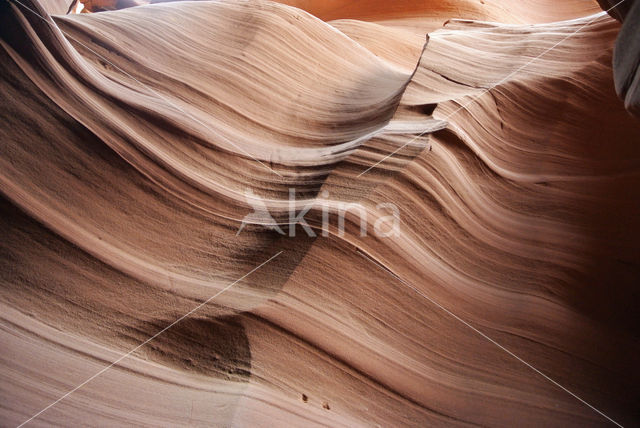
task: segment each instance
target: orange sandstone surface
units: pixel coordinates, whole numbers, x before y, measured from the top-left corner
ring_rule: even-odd
[[[2,0],[0,20],[0,426],[412,426],[636,426],[639,422],[640,375],[638,314],[640,274],[640,121],[629,113],[616,92],[612,62],[621,23],[601,11],[596,1],[447,0],[443,1],[191,1],[158,3],[105,12],[63,15],[70,4],[48,0]]]

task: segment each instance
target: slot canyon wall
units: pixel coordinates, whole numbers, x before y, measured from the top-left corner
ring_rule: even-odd
[[[0,426],[183,426],[639,426],[640,385],[638,304],[640,277],[640,121],[638,114],[639,2],[603,13],[616,2],[531,0],[357,1],[327,0],[162,2],[102,12],[64,15],[70,4],[49,0],[2,0],[0,14]],[[305,222],[291,222],[291,211],[305,213]]]

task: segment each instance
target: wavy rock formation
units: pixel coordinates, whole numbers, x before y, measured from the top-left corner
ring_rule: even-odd
[[[443,1],[352,2],[332,1],[217,1],[161,3],[96,14],[53,16],[51,6],[35,0],[9,0],[0,10],[0,138],[0,344],[1,425],[202,426],[588,426],[637,424],[640,393],[638,299],[640,259],[640,122],[627,113],[614,88],[611,55],[621,24],[598,10],[597,2]],[[304,223],[290,216],[306,212]]]

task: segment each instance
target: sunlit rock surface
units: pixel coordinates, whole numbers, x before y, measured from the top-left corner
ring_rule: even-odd
[[[637,57],[637,3],[622,27],[593,1],[287,1],[288,5],[259,1],[214,1],[161,3],[101,13],[50,16],[66,6],[32,0],[4,1],[0,13],[0,194],[0,418],[2,425],[177,426],[576,426],[637,425],[639,392],[638,287],[640,276],[640,122],[624,109],[636,112],[637,77],[625,66],[612,70],[614,42]],[[393,204],[398,212],[396,234],[373,233],[390,213],[379,204]],[[315,237],[289,224],[291,208],[303,211]],[[631,79],[622,101],[616,94],[614,71]],[[275,223],[243,222],[259,205]],[[341,224],[341,209],[352,204]]]

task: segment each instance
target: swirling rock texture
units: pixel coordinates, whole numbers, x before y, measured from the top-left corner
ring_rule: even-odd
[[[52,16],[68,5],[32,0],[4,0],[1,5],[0,284],[0,417],[3,425],[180,426],[563,426],[638,425],[640,389],[637,288],[640,277],[640,125],[615,93],[611,55],[621,25],[590,1],[288,1],[289,5],[258,1],[216,1],[163,3],[95,14]],[[397,206],[397,234],[372,233],[389,214],[383,203]],[[242,224],[257,203],[269,212],[285,233],[271,223]],[[314,237],[288,219],[289,211],[307,208]],[[340,209],[351,203],[340,229]]]

